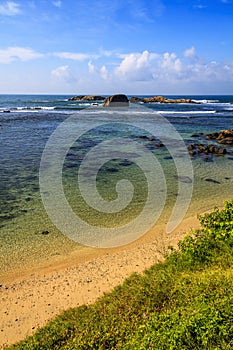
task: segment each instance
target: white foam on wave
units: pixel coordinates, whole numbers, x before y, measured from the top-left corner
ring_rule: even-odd
[[[174,115],[179,114],[184,114],[186,115],[193,114],[191,115],[196,114],[194,115],[199,114],[212,114],[216,113],[216,110],[200,111],[202,110],[190,111],[178,111],[172,110],[174,111],[158,111],[158,113],[163,114],[170,114]]]
[[[28,113],[33,111],[33,113],[39,112],[42,111],[52,111],[56,109],[56,107],[42,106],[29,106],[31,107],[25,106],[21,106],[23,107],[17,106],[19,107],[8,107],[10,108],[4,107],[5,108],[0,108],[0,112],[4,112],[21,113]]]
[[[124,110],[118,109],[114,110],[110,109],[99,109],[89,108],[81,111],[82,112],[86,113],[103,114],[108,114],[106,115],[112,114],[116,114],[133,115],[137,115],[148,114],[152,115],[158,114],[162,114],[162,113],[148,109],[146,111],[144,110],[139,111],[134,109]]]
[[[228,102],[221,102],[218,100],[192,100],[194,101],[201,104],[205,104],[218,107],[223,107],[225,108],[229,106],[232,106],[232,103]]]
[[[209,100],[205,99],[201,100],[197,100],[193,99],[192,101],[196,102],[197,103],[210,104],[215,103],[219,103],[219,100]]]
[[[25,111],[23,112],[32,111],[47,110],[55,110],[56,107],[52,106],[53,107],[45,106],[29,106],[31,107],[25,106],[27,107],[23,106],[25,107],[17,107],[16,110],[19,111]]]

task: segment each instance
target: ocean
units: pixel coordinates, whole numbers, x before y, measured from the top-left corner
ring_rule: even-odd
[[[0,177],[0,273],[4,273],[24,267],[35,266],[42,261],[48,261],[70,253],[85,246],[105,248],[127,244],[141,236],[158,224],[164,222],[171,231],[183,218],[223,205],[224,201],[232,198],[233,182],[233,146],[220,145],[214,140],[207,140],[205,135],[225,129],[232,129],[233,113],[233,96],[164,96],[173,99],[183,98],[192,99],[195,103],[151,103],[147,104],[133,103],[127,108],[112,109],[102,107],[102,101],[71,101],[67,95],[0,95],[1,168]],[[219,156],[214,154],[198,153],[189,155],[187,147],[191,145],[197,151],[197,144],[208,145],[212,144],[226,150],[226,154]]]

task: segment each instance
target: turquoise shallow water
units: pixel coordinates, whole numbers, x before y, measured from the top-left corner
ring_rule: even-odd
[[[212,208],[216,205],[222,205],[224,200],[232,198],[233,182],[233,148],[228,146],[226,155],[222,157],[212,156],[195,156],[191,160],[194,179],[187,173],[177,174],[174,157],[168,149],[177,145],[168,142],[172,135],[167,123],[162,125],[157,113],[173,126],[187,147],[190,143],[207,143],[204,136],[192,137],[193,133],[207,133],[232,128],[233,100],[231,96],[197,96],[193,98],[201,104],[180,105],[176,104],[169,105],[153,104],[145,106],[131,104],[128,109],[119,111],[103,110],[100,105],[96,108],[89,104],[82,105],[78,103],[71,106],[67,96],[0,96],[1,167],[0,178],[1,211],[0,236],[0,261],[2,273],[16,269],[20,266],[36,265],[42,261],[49,261],[54,258],[69,254],[73,251],[81,248],[80,244],[70,239],[57,228],[48,216],[43,204],[40,191],[39,170],[42,153],[48,140],[57,127],[74,115],[72,122],[74,137],[76,132],[87,131],[69,144],[63,164],[61,178],[66,198],[75,215],[94,227],[120,227],[129,223],[140,215],[143,210],[148,193],[148,181],[146,177],[150,166],[142,171],[138,165],[138,154],[129,149],[130,142],[135,142],[154,155],[160,166],[155,166],[155,178],[164,177],[164,181],[156,181],[156,193],[158,205],[164,200],[164,208],[156,223],[167,222],[179,194],[179,184],[186,186],[187,193],[193,187],[191,204],[187,208],[187,216]],[[93,155],[85,171],[84,181],[90,198],[93,199],[93,188],[89,186],[101,158],[107,155],[105,163],[98,169],[96,181],[97,188],[102,198],[110,203],[118,198],[117,185],[120,179],[128,179],[135,188],[129,205],[117,211],[101,213],[86,202],[80,191],[78,176],[79,168],[88,153],[105,141],[109,141],[104,150],[96,149],[99,153]],[[124,152],[113,147],[115,138],[123,138]],[[185,150],[181,149],[178,156],[181,167],[186,161]],[[79,109],[91,107],[90,113]],[[161,146],[161,134],[165,146]],[[66,133],[65,139],[69,139],[70,134]],[[57,173],[55,173],[54,184],[56,184]],[[124,192],[126,198],[130,189]],[[62,202],[58,195],[57,202]],[[150,213],[144,220],[149,220]]]

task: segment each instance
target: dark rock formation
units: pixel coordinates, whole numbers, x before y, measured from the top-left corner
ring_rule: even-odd
[[[224,138],[216,141],[220,144],[227,145],[233,145],[233,137],[228,137]]]
[[[48,235],[49,233],[49,231],[47,230],[45,230],[40,233],[43,235]]]
[[[211,158],[213,161],[213,155],[218,156],[223,156],[226,154],[231,154],[232,150],[227,150],[227,148],[219,147],[215,144],[211,144],[207,145],[202,143],[198,144],[197,143],[195,144],[191,144],[187,146],[190,155],[194,157],[197,153],[198,154],[202,156],[203,160],[207,161],[211,161]],[[191,137],[198,137],[203,135],[203,138],[205,137],[206,140],[213,140],[219,144],[222,145],[229,146],[233,146],[233,129],[228,129],[226,130],[222,130],[218,132],[214,132],[209,134],[206,134],[205,136],[201,133],[191,135]]]
[[[160,142],[161,143],[157,143],[155,144],[157,148],[158,146],[160,148],[166,146],[164,144]]]
[[[137,97],[134,96],[130,98],[130,102],[132,103],[136,103],[143,102],[142,100],[144,99]]]
[[[126,95],[122,94],[118,94],[107,97],[104,101],[103,107],[128,107],[129,105],[129,101]]]
[[[195,133],[190,136],[192,137],[198,137],[196,138],[203,136],[203,133]]]
[[[140,102],[145,103],[198,103],[190,99],[168,99],[162,96],[155,96],[147,98],[148,97],[143,98],[139,98],[134,96],[132,98],[131,96],[130,102],[135,103],[135,102],[138,103]]]
[[[101,101],[105,100],[105,97],[100,96],[96,95],[77,95],[79,96],[75,96],[68,99],[70,101]]]
[[[109,106],[109,102],[110,103],[124,104],[124,106],[128,105],[129,101],[126,95],[122,94],[118,94],[116,95],[110,96],[106,98],[102,96],[94,95],[79,95],[69,98],[70,101],[103,101],[104,99],[104,104],[105,106]],[[131,103],[162,103],[198,103],[190,99],[169,99],[162,96],[157,96],[141,98],[133,96],[130,100]],[[118,106],[120,105],[116,105],[114,106]]]
[[[81,101],[83,99],[84,95],[78,95],[80,96],[75,96],[68,99],[70,101]]]
[[[212,144],[211,145],[197,144],[189,144],[187,148],[189,152],[190,155],[193,156],[197,154],[197,153],[200,154],[211,155],[224,156],[227,152],[226,148],[218,147]]]
[[[233,129],[228,129],[230,130],[222,130],[218,132],[210,133],[212,134],[207,134],[206,137],[207,140],[214,139],[220,144],[229,145],[233,145]]]
[[[206,137],[207,140],[217,139],[217,138],[219,134],[218,132],[213,132],[215,133],[207,134]]]

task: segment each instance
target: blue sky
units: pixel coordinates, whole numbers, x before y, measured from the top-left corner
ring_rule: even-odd
[[[0,1],[0,93],[40,93],[63,94],[110,94],[114,93],[139,94],[233,94],[233,0],[96,0],[31,0],[15,1]]]

